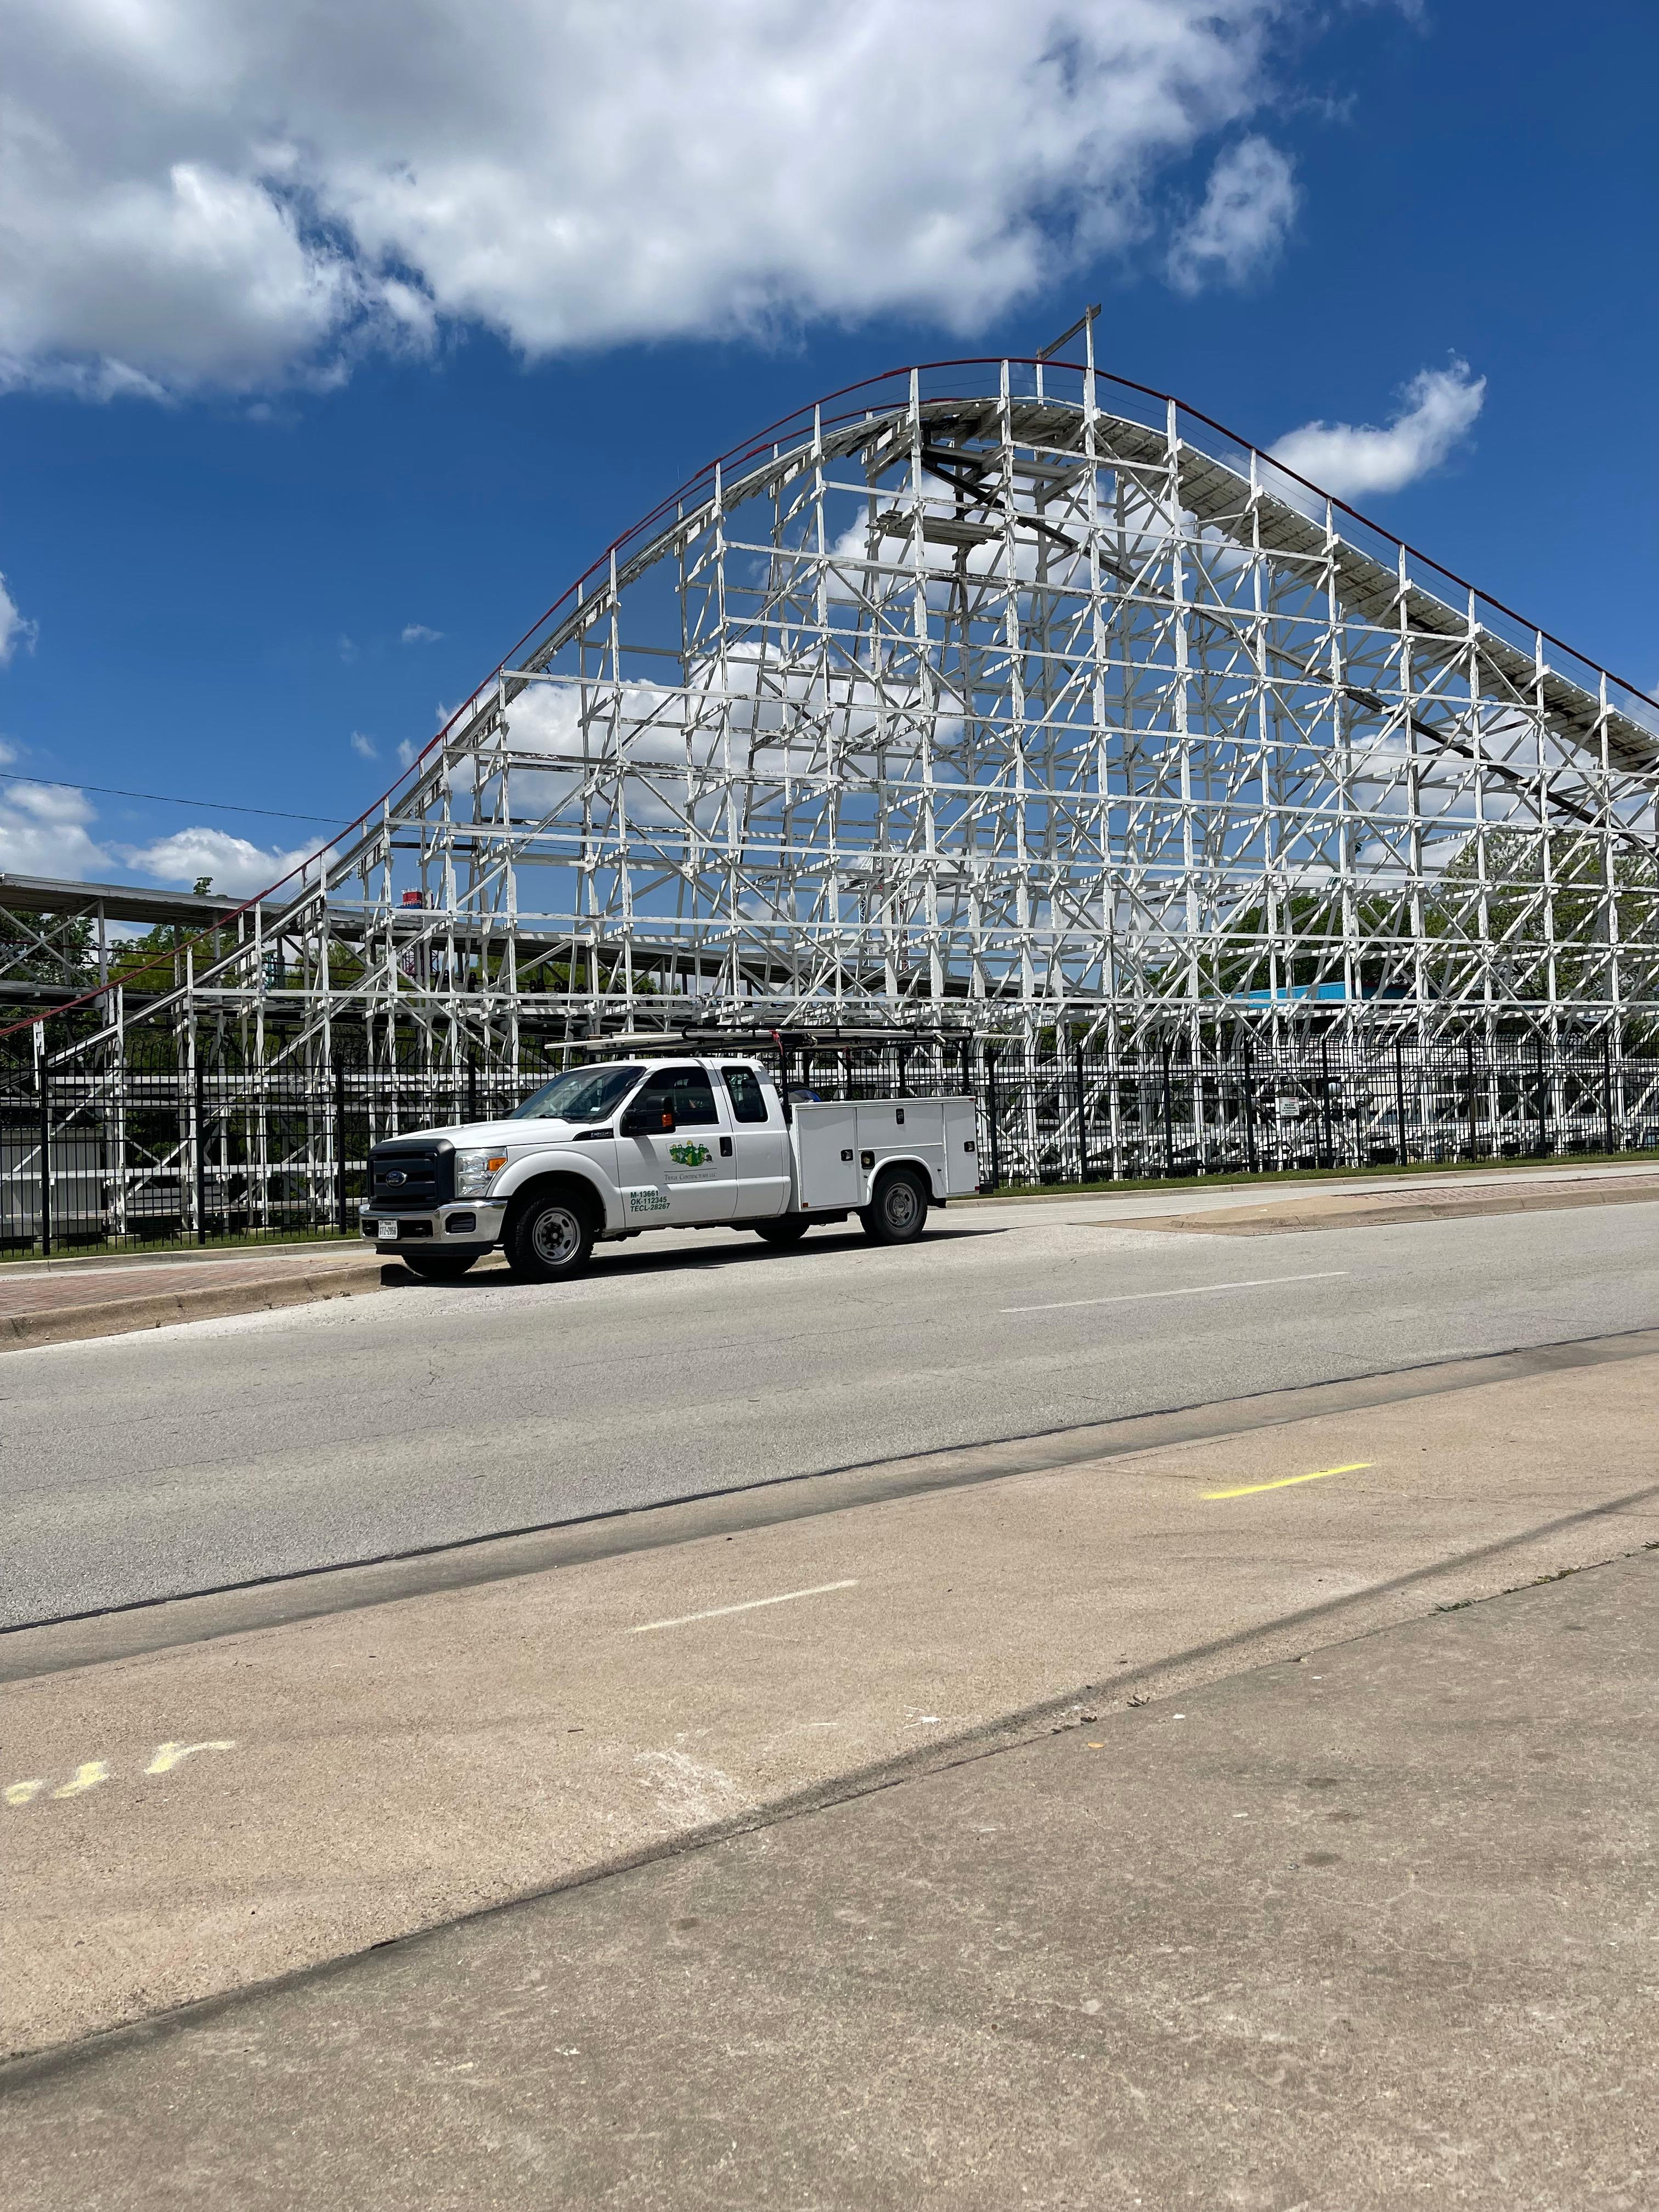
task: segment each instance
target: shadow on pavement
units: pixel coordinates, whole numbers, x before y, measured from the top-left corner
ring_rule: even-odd
[[[811,1236],[799,1243],[779,1249],[760,1240],[699,1249],[682,1243],[665,1249],[629,1254],[606,1244],[597,1249],[589,1280],[600,1274],[653,1275],[729,1266],[764,1264],[775,1261],[866,1249],[899,1249],[907,1248],[872,1247],[860,1231]],[[381,1273],[385,1286],[454,1291],[495,1287],[514,1279],[497,1254],[477,1268],[454,1279],[426,1279],[398,1261],[387,1261]],[[1012,1227],[967,1228],[927,1229],[915,1247],[971,1237],[1000,1237],[1012,1232]],[[669,1233],[688,1239],[700,1235],[696,1230]],[[730,1233],[730,1224],[721,1224],[720,1230]]]

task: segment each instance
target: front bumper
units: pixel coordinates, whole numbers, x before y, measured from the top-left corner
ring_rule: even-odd
[[[360,1222],[362,1236],[374,1238],[378,1249],[389,1250],[402,1247],[454,1249],[492,1245],[499,1240],[507,1209],[505,1202],[459,1201],[429,1211],[395,1212],[360,1206]]]

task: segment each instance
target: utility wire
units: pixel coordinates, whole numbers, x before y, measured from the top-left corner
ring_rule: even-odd
[[[301,813],[191,799],[185,799],[46,778],[18,771],[0,771],[0,780],[25,781],[49,787],[71,789],[171,805],[307,823],[331,828],[337,826],[337,817],[319,817]]]

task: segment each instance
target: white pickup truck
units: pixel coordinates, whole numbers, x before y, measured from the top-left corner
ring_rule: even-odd
[[[880,1243],[906,1243],[921,1234],[929,1207],[978,1188],[975,1107],[970,1097],[895,1097],[842,1103],[794,1094],[757,1056],[698,1049],[650,1059],[639,1053],[568,1071],[535,1092],[505,1119],[407,1133],[374,1146],[369,1156],[369,1194],[360,1207],[362,1234],[426,1277],[456,1278],[495,1245],[503,1244],[514,1275],[534,1282],[568,1279],[585,1271],[595,1242],[631,1237],[648,1229],[746,1227],[773,1244],[793,1244],[811,1226],[857,1215],[866,1234]]]

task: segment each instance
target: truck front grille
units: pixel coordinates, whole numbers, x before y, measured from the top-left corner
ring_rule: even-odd
[[[370,1155],[368,1196],[372,1204],[388,1212],[429,1210],[453,1199],[453,1152],[431,1146],[408,1146],[393,1142],[374,1147]]]

